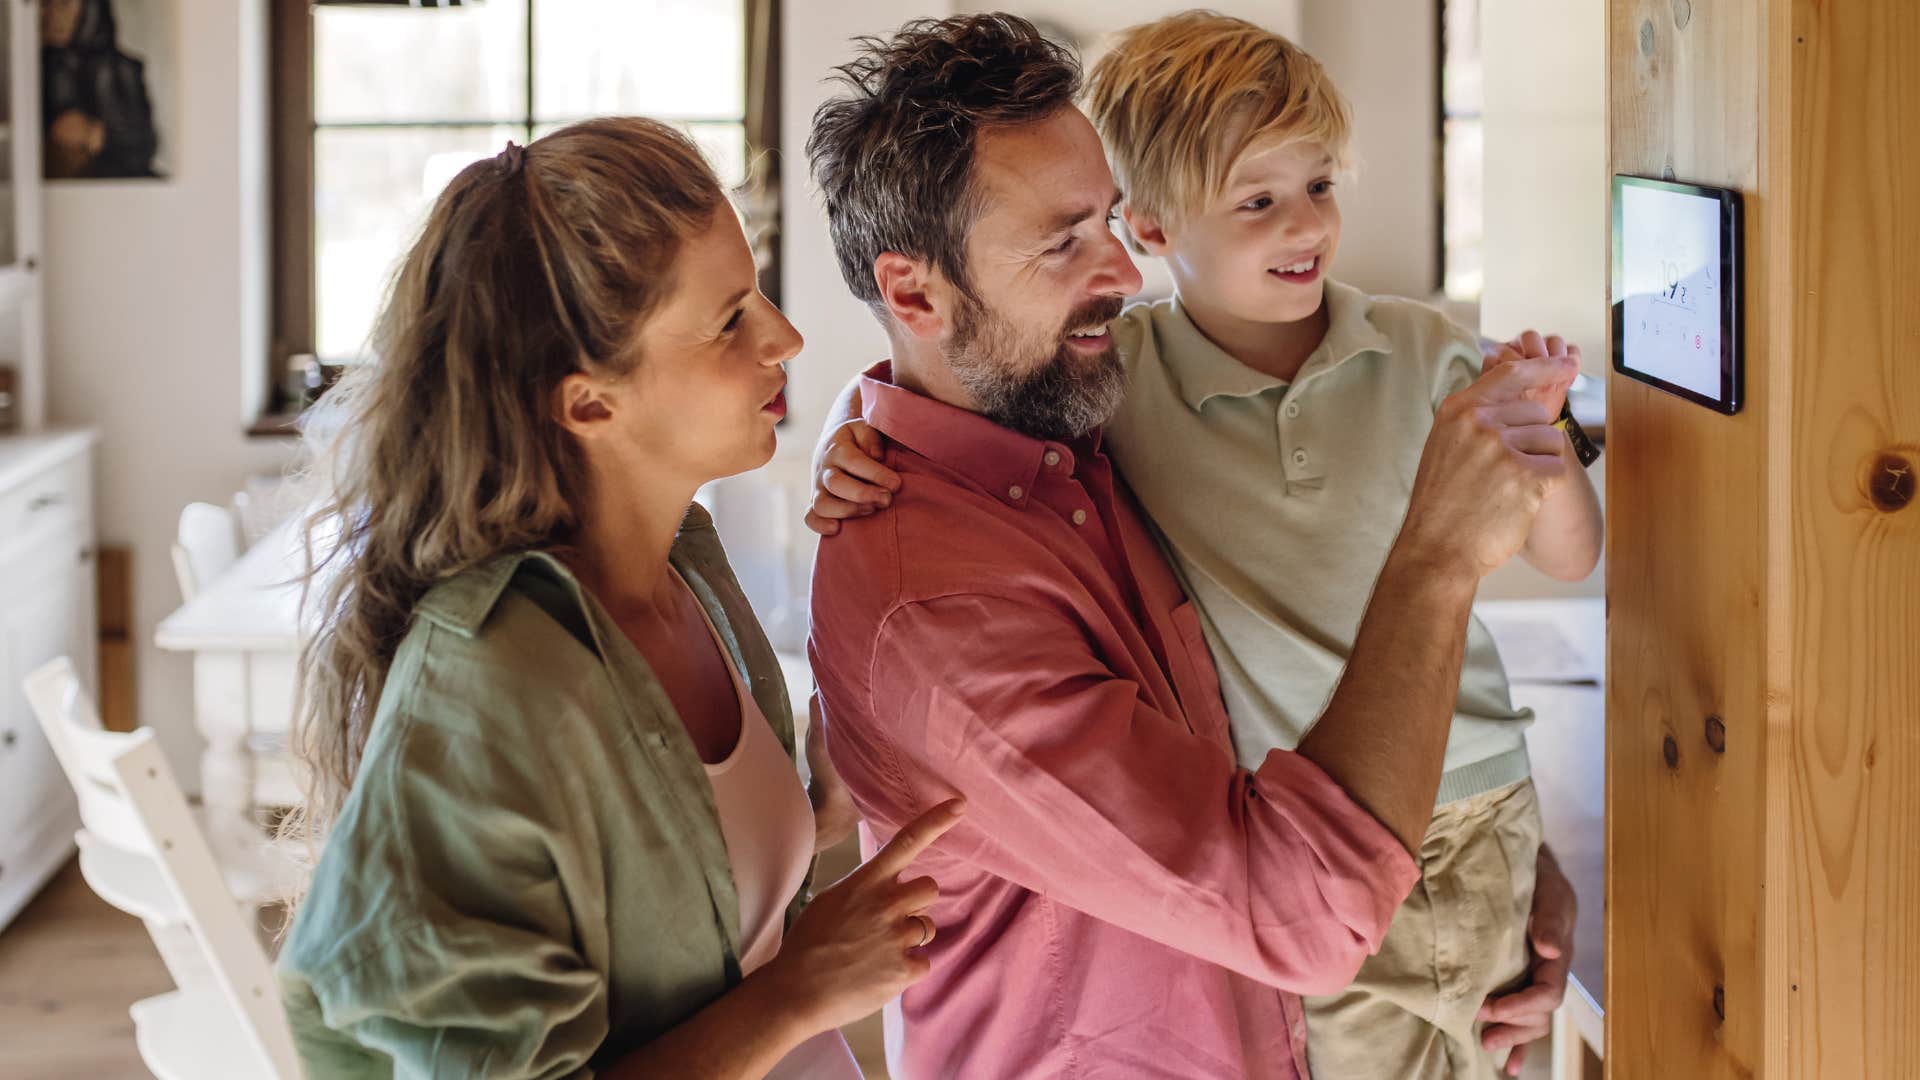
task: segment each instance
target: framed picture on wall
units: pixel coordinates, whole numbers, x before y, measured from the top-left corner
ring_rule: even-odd
[[[168,137],[171,131],[174,79],[177,57],[173,0],[41,0],[42,107],[44,120],[44,175],[47,180],[161,178],[168,174]]]

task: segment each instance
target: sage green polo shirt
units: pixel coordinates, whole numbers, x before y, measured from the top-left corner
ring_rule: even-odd
[[[1219,672],[1239,759],[1251,769],[1274,747],[1293,749],[1322,712],[1348,659],[1372,589],[1405,515],[1419,460],[1440,400],[1476,379],[1481,361],[1476,337],[1425,305],[1399,298],[1376,298],[1331,280],[1327,283],[1328,333],[1289,385],[1240,363],[1203,336],[1176,299],[1131,307],[1113,326],[1132,381],[1124,405],[1107,430],[1107,447],[1154,523],[1196,607]],[[1529,775],[1523,734],[1532,712],[1513,707],[1504,670],[1488,630],[1472,620],[1439,798],[1444,803],[1507,785]]]
[[[680,1022],[739,981],[739,904],[709,781],[680,719],[643,658],[590,594],[552,556],[528,552],[499,558],[436,586],[423,598],[390,670],[355,784],[328,841],[277,964],[286,1008],[307,1075],[317,1077],[582,1078]],[[792,717],[778,663],[727,564],[708,515],[696,505],[682,527],[671,558],[715,624],[761,710],[791,756]],[[805,884],[789,909],[789,923],[807,893]]]

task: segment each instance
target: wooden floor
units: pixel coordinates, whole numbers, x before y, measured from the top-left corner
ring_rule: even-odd
[[[85,1077],[112,1080],[149,1076],[136,1053],[133,1026],[126,1009],[131,1002],[169,990],[173,986],[141,922],[101,902],[82,880],[76,863],[70,863],[0,936],[0,1076],[15,1080]]]

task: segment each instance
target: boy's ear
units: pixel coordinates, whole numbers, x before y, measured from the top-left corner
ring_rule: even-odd
[[[1145,254],[1160,257],[1167,253],[1169,244],[1165,229],[1159,219],[1128,202],[1121,206],[1120,213],[1136,243]]]
[[[614,416],[613,404],[597,379],[588,373],[576,371],[564,377],[554,392],[554,406],[559,424],[578,439],[589,439],[608,429],[608,423]]]
[[[939,338],[946,330],[944,279],[939,278],[927,265],[897,252],[885,251],[876,257],[873,270],[876,285],[882,302],[890,313],[909,333],[921,338]]]

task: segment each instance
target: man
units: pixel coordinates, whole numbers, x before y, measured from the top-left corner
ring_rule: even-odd
[[[1125,387],[1109,327],[1141,280],[1107,223],[1118,196],[1094,129],[1072,104],[1079,73],[1072,60],[1019,19],[992,14],[913,24],[843,69],[850,93],[821,108],[808,148],[847,283],[881,318],[894,354],[860,383],[864,419],[890,441],[887,462],[903,481],[889,513],[847,523],[816,561],[811,652],[826,718],[825,740],[877,843],[933,801],[964,796],[968,818],[922,862],[942,888],[933,974],[889,1012],[890,1062],[905,1077],[1042,1075],[1305,1076],[1299,993],[1329,993],[1347,985],[1419,874],[1413,860],[1433,809],[1475,585],[1523,544],[1540,503],[1566,476],[1550,415],[1524,395],[1571,376],[1566,356],[1511,363],[1446,401],[1426,445],[1407,518],[1378,581],[1343,681],[1298,752],[1275,751],[1251,771],[1235,765],[1216,675],[1195,615],[1099,443]]]

